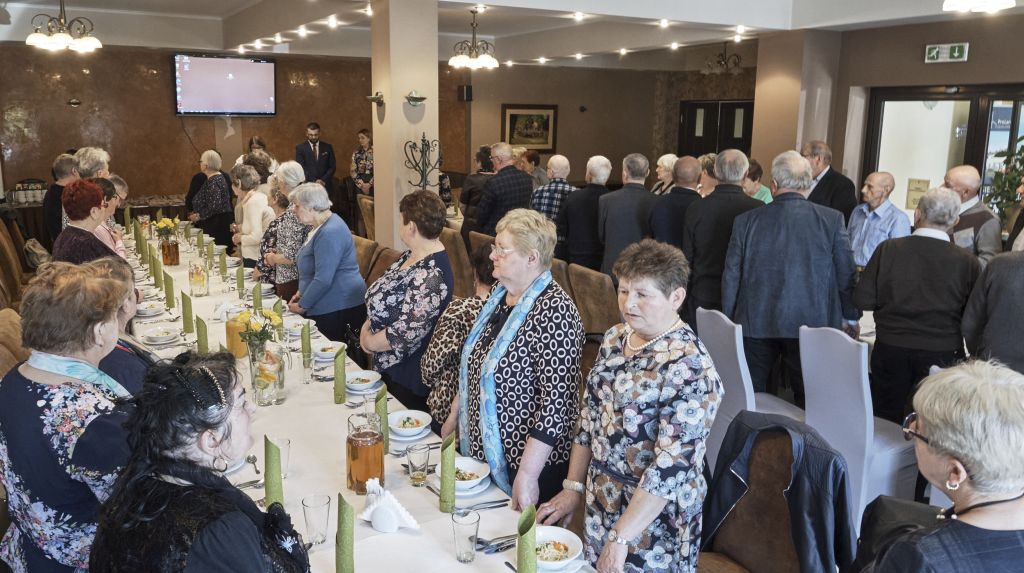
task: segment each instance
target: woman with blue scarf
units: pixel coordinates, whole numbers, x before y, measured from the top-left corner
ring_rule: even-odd
[[[458,417],[461,453],[488,462],[493,480],[512,498],[512,508],[517,509],[549,499],[559,491],[566,476],[575,427],[579,414],[580,359],[585,335],[579,313],[570,297],[553,280],[549,270],[556,240],[555,225],[537,211],[516,208],[499,221],[491,258],[494,262],[494,276],[500,284],[493,291],[477,319],[464,346],[460,367],[458,408],[450,415]]]
[[[129,453],[122,425],[127,418],[122,402],[131,396],[125,388],[98,368],[100,361],[116,347],[119,329],[117,315],[126,297],[124,282],[98,275],[93,268],[58,262],[43,265],[25,291],[21,304],[22,344],[32,350],[28,360],[7,372],[0,385],[0,478],[6,487],[12,524],[0,543],[0,557],[13,571],[68,572],[87,569],[100,503],[105,500]]]

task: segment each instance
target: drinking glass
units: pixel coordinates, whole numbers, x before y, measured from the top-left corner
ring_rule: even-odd
[[[430,448],[428,444],[415,444],[407,448],[407,458],[411,483],[415,487],[424,487],[429,465]]]
[[[474,511],[461,511],[452,514],[452,518],[455,552],[456,559],[461,563],[471,563],[474,559],[480,519],[479,513]]]
[[[302,500],[302,504],[306,527],[306,540],[314,545],[318,545],[326,540],[330,510],[331,496],[323,494],[306,496]]]
[[[269,438],[271,442],[279,448],[280,454],[280,464],[282,476],[282,480],[288,478],[288,472],[290,452],[290,439],[274,435],[270,435]]]
[[[209,293],[209,274],[204,265],[200,262],[191,262],[189,265],[189,279],[190,295],[194,298],[207,296]]]
[[[313,370],[313,355],[312,350],[305,352],[301,352],[302,356],[303,376],[303,384],[309,384],[312,382]]]

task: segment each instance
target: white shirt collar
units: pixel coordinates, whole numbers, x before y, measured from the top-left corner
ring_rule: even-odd
[[[816,177],[812,179],[811,190],[814,190],[822,178],[827,174],[830,169],[830,166],[826,166],[820,174]]]
[[[977,204],[980,200],[980,196],[978,195],[967,201],[962,203],[960,207],[959,214],[963,214],[963,213]]]
[[[945,232],[936,229],[928,228],[917,228],[913,233],[914,236],[919,236],[931,238],[948,242],[950,241],[949,235]]]

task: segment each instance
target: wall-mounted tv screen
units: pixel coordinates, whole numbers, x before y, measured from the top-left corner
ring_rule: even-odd
[[[275,62],[253,58],[211,56],[177,53],[174,57],[176,114],[181,115],[234,115],[271,116],[276,114],[275,71]]]

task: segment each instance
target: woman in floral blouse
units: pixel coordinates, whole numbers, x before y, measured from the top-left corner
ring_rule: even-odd
[[[221,157],[215,150],[207,150],[201,155],[200,168],[206,178],[191,201],[194,212],[189,213],[189,219],[213,239],[217,245],[232,246],[230,227],[235,217],[231,201],[231,183],[221,171]]]
[[[274,181],[276,186],[272,192],[271,204],[276,204],[275,213],[285,204],[284,211],[271,222],[261,241],[261,259],[256,267],[256,276],[267,282],[263,275],[272,276],[277,296],[286,301],[290,300],[298,290],[299,280],[296,263],[298,252],[305,242],[310,227],[299,222],[288,200],[291,191],[304,182],[305,175],[301,165],[294,161],[289,161],[282,164],[274,174]]]
[[[127,296],[130,285],[97,273],[95,267],[57,262],[42,266],[25,292],[21,305],[23,344],[32,350],[29,360],[9,370],[0,384],[0,478],[7,489],[11,524],[0,543],[0,557],[14,572],[71,572],[87,570],[100,505],[107,497],[129,454],[123,424],[128,415],[121,404],[131,396],[122,385],[98,369],[99,361],[114,349],[118,339],[118,312]]]
[[[444,205],[436,193],[420,190],[403,197],[399,206],[402,219],[399,236],[409,249],[366,291],[367,320],[360,331],[360,346],[373,354],[374,368],[381,373],[393,395],[408,408],[426,411],[428,390],[421,380],[421,359],[438,318],[451,301],[454,279],[448,256],[439,238],[446,221]]]
[[[685,297],[688,269],[684,254],[674,247],[647,239],[624,249],[613,269],[620,281],[618,303],[625,321],[606,332],[597,361],[589,375],[581,423],[572,452],[569,475],[562,492],[538,509],[538,522],[547,523],[567,522],[586,497],[585,530],[585,556],[599,573],[636,572],[695,573],[701,532],[702,505],[708,487],[702,475],[706,439],[723,393],[722,384],[707,351],[690,328],[678,318],[677,311]]]
[[[362,129],[357,132],[358,147],[353,154],[350,169],[350,175],[356,186],[362,194],[373,196],[374,174],[374,166],[372,142],[372,138],[368,129]]]

